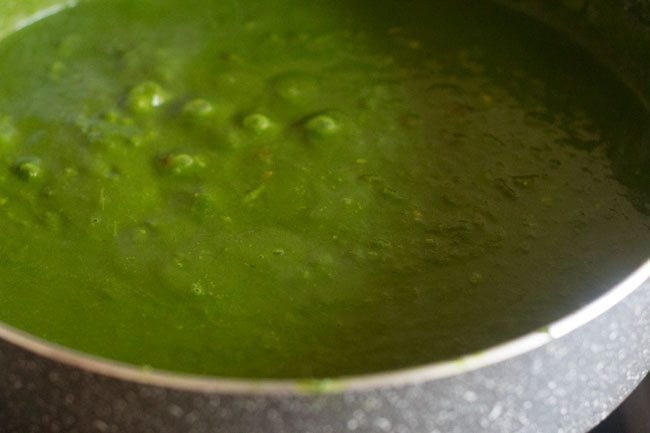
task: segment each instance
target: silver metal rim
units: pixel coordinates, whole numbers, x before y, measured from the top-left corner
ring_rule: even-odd
[[[44,340],[0,323],[0,338],[25,350],[60,363],[92,373],[125,381],[135,382],[146,385],[198,392],[228,394],[290,394],[337,393],[407,385],[455,376],[492,365],[524,354],[560,338],[602,315],[643,286],[645,282],[650,281],[650,259],[623,281],[595,300],[571,314],[543,328],[476,354],[471,354],[448,361],[438,362],[417,367],[381,373],[313,381],[313,387],[304,379],[290,380],[252,380],[190,375],[152,369],[147,369],[82,353]]]

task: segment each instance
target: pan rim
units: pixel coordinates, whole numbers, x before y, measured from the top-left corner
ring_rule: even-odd
[[[85,353],[50,342],[0,322],[0,340],[52,361],[93,374],[119,380],[145,385],[185,391],[239,395],[288,395],[333,394],[363,391],[381,388],[403,386],[449,378],[484,368],[523,355],[561,338],[603,315],[642,288],[650,289],[645,283],[650,283],[650,258],[645,263],[612,288],[586,305],[544,327],[484,350],[455,358],[402,369],[329,379],[243,379],[196,375],[141,367]]]

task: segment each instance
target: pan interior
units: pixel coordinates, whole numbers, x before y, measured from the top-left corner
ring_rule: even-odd
[[[80,4],[9,36],[0,45],[0,321],[79,350],[138,365],[199,374],[255,378],[331,377],[377,372],[448,359],[489,347],[554,321],[604,292],[650,256],[650,173],[646,111],[613,76],[570,43],[525,18],[485,3],[469,7],[456,1],[384,0],[310,1],[212,0],[100,0]]]

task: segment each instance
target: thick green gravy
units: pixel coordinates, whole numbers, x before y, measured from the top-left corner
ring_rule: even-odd
[[[650,256],[650,211],[648,163],[638,152],[647,114],[610,75],[572,45],[526,19],[483,3],[446,1],[158,0],[84,2],[10,35],[0,43],[0,321],[68,347],[141,366],[199,374],[254,378],[324,378],[376,372],[450,359],[484,349],[548,324],[595,298]]]

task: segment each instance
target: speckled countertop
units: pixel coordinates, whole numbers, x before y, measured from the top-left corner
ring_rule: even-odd
[[[597,427],[589,433],[650,433],[650,375],[648,375],[642,383],[625,401],[622,405]]]

